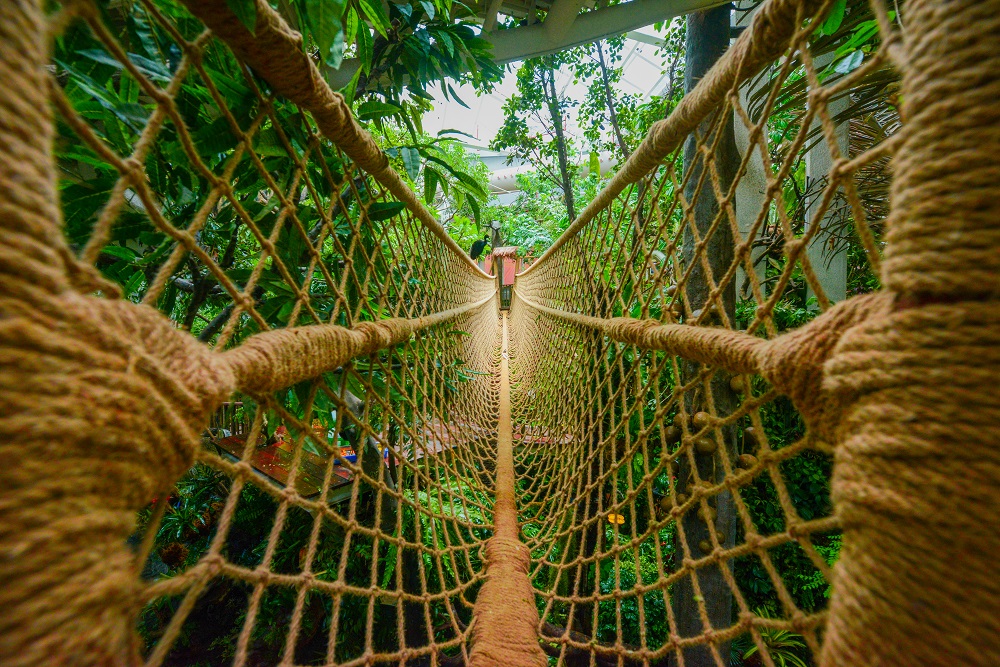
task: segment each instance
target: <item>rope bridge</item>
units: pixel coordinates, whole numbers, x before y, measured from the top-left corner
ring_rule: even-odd
[[[732,47],[642,144],[550,250],[517,277],[509,312],[500,312],[497,284],[465,256],[322,78],[298,35],[266,2],[258,2],[252,34],[222,0],[45,3],[23,0],[0,4],[0,453],[0,660],[6,665],[232,664],[623,665],[728,665],[731,642],[746,639],[762,665],[776,665],[775,632],[796,633],[820,665],[1000,665],[1000,601],[995,554],[1000,552],[1000,400],[994,386],[1000,367],[1000,202],[996,156],[1000,151],[1000,2],[908,0],[902,33],[879,2],[872,5],[881,44],[856,70],[830,80],[809,49],[833,2],[769,0]],[[818,224],[796,229],[783,197],[807,149],[824,143],[833,159],[813,220],[843,199],[861,252],[857,265],[881,278],[881,290],[831,305],[808,249],[824,234]],[[853,155],[840,148],[829,103],[881,68],[901,76],[901,130]],[[785,475],[790,462],[810,460],[823,471],[833,456],[832,508],[806,517]],[[883,235],[866,213],[854,175],[892,158],[891,212]],[[776,555],[791,553],[833,586],[828,607],[806,609],[789,590]],[[216,408],[236,401],[251,422],[243,445],[228,454],[207,427]],[[734,571],[751,563],[775,591],[779,614],[752,609]],[[809,290],[823,314],[785,332],[775,313],[792,290]],[[257,446],[282,431],[289,460],[283,484],[263,475]],[[753,159],[762,162],[765,182],[749,224],[737,192]],[[782,439],[768,420],[789,399],[806,425],[801,437]],[[749,500],[766,487],[782,514],[764,530]],[[798,80],[810,96],[801,116],[782,109],[785,86]],[[749,141],[734,174],[720,156],[733,148],[733,119]],[[769,233],[780,243],[779,259],[761,271],[756,241]],[[177,499],[194,489],[204,501],[187,520]],[[66,62],[71,52],[89,54],[91,71]],[[835,567],[826,547],[843,539]],[[317,492],[304,490],[307,462]]]

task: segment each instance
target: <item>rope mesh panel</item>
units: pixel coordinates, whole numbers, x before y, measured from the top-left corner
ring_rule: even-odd
[[[791,423],[777,430],[779,391],[725,355],[696,364],[641,333],[660,323],[743,331],[763,339],[774,338],[785,326],[776,321],[774,309],[791,290],[811,290],[821,311],[831,306],[806,250],[812,243],[832,243],[830,209],[849,205],[855,233],[868,253],[859,260],[877,273],[879,251],[852,178],[855,171],[885,156],[882,142],[855,157],[848,168],[827,103],[835,86],[844,92],[867,73],[885,66],[885,53],[877,53],[860,69],[822,88],[806,29],[795,31],[783,56],[741,90],[737,79],[757,75],[754,53],[740,50],[725,65],[741,73],[691,136],[671,135],[672,126],[654,126],[643,148],[660,139],[669,146],[659,164],[647,158],[633,172],[649,171],[614,197],[588,208],[560,244],[517,279],[512,315],[516,337],[514,422],[524,428],[526,442],[546,443],[522,448],[520,464],[526,472],[520,504],[527,542],[533,553],[532,573],[545,606],[541,621],[550,654],[564,661],[593,654],[599,664],[651,662],[682,655],[695,664],[729,664],[728,641],[749,632],[765,665],[772,662],[762,630],[799,632],[816,655],[824,610],[803,611],[781,574],[782,563],[808,561],[818,580],[830,580],[829,547],[839,540],[838,523],[829,505],[807,517],[800,512],[802,487],[790,489],[787,462],[804,457],[815,470],[829,471],[829,443]],[[835,166],[815,195],[811,226],[785,204],[809,148],[825,142]],[[781,603],[780,620],[750,608],[733,568],[766,578]],[[718,166],[733,116],[749,138],[738,175],[727,174]],[[754,162],[765,178],[751,227],[735,192]],[[809,109],[788,110],[787,85],[798,78],[811,90]],[[762,497],[776,498],[782,517],[760,515]],[[782,245],[781,259],[765,261],[762,245]],[[689,648],[712,639],[709,651]],[[678,596],[691,601],[686,610],[677,607]],[[756,86],[751,106],[747,89]]]
[[[229,594],[248,599],[229,622],[243,623],[231,659],[241,665],[253,660],[262,636],[282,649],[272,658],[292,662],[324,655],[327,662],[348,663],[376,650],[384,661],[464,651],[474,593],[482,579],[481,543],[491,529],[497,394],[492,384],[498,335],[494,283],[426,226],[343,151],[322,136],[305,112],[288,124],[289,102],[279,99],[181,7],[142,2],[134,7],[165,63],[152,63],[128,56],[129,46],[95,7],[80,4],[84,19],[70,24],[61,38],[78,50],[91,48],[94,61],[117,63],[116,93],[136,92],[131,108],[142,117],[131,136],[112,137],[102,109],[79,91],[90,79],[58,66],[53,73],[53,96],[65,127],[60,139],[78,144],[74,151],[110,185],[79,257],[106,268],[117,228],[141,216],[163,235],[162,250],[125,297],[178,313],[192,313],[175,277],[183,267],[229,299],[206,301],[185,324],[216,349],[237,347],[255,332],[328,323],[348,328],[387,318],[417,319],[456,309],[462,310],[396,344],[350,360],[322,375],[274,393],[238,396],[251,427],[241,443],[221,429],[206,434],[194,467],[179,486],[214,476],[213,502],[178,533],[211,532],[200,553],[189,554],[182,572],[149,584],[140,595],[151,603],[139,620],[155,643],[145,660],[150,664],[191,660],[177,640],[214,617],[213,602]],[[181,509],[166,505],[171,489],[163,489],[138,521],[146,537],[136,561],[145,561],[161,522],[176,520]],[[230,527],[246,512],[259,512],[258,544],[236,544]],[[228,234],[237,252],[226,257],[209,249]],[[183,211],[165,208],[183,187],[190,191]],[[336,645],[340,624],[349,624],[356,643]],[[371,554],[372,570],[357,571],[352,555]],[[397,629],[378,645],[372,639],[374,625]],[[165,153],[174,160],[171,173],[153,173]],[[241,108],[228,106],[234,88],[240,92]],[[277,548],[298,558],[276,560]],[[353,448],[356,457],[344,458],[341,446]],[[288,294],[280,311],[270,304]],[[162,70],[175,57],[173,72]]]
[[[853,665],[871,643],[854,624],[867,583],[853,570],[834,592],[834,614],[796,599],[782,575],[783,562],[811,563],[814,586],[826,587],[841,533],[865,524],[849,474],[837,502],[850,509],[802,512],[803,480],[789,478],[789,462],[805,462],[826,484],[835,448],[869,422],[849,411],[854,357],[834,355],[835,345],[861,352],[885,321],[951,323],[950,338],[995,368],[996,320],[978,301],[959,315],[924,314],[951,300],[919,290],[901,315],[884,291],[832,305],[813,249],[836,241],[833,227],[856,240],[850,270],[880,276],[882,228],[855,185],[855,173],[881,169],[907,130],[845,152],[830,107],[871,73],[903,60],[885,9],[874,5],[883,45],[843,77],[811,56],[817,26],[832,4],[773,0],[669,118],[654,125],[641,147],[551,249],[516,278],[510,312],[498,314],[498,287],[452,242],[325,83],[277,12],[260,1],[252,36],[220,0],[180,4],[143,0],[129,6],[144,31],[122,30],[121,8],[79,0],[47,16],[30,4],[0,6],[0,128],[7,181],[26,185],[1,192],[0,346],[5,356],[0,453],[21,457],[2,474],[0,579],[0,653],[9,664],[322,664],[541,665],[729,665],[729,643],[742,637],[763,665],[785,664],[773,653],[780,632],[798,633],[814,659]],[[807,153],[825,144],[833,165],[806,210],[792,208]],[[754,571],[780,602],[776,615],[750,607],[736,571]],[[778,309],[795,290],[815,295],[818,318],[801,327]],[[753,162],[764,180],[750,217],[736,193]],[[725,166],[733,118],[748,139],[735,174]],[[52,124],[64,205],[61,230],[52,209]],[[988,276],[997,267],[985,244],[969,245]],[[921,664],[970,650],[960,637]],[[59,55],[88,53],[94,70],[84,71]],[[761,497],[775,498],[781,516],[760,516]],[[141,246],[120,244],[129,226],[142,228]],[[808,89],[807,108],[789,106],[790,90]],[[802,419],[775,425],[792,400]],[[49,99],[56,117],[23,112]],[[996,640],[985,640],[977,664],[989,664]],[[900,271],[888,275],[906,295]],[[997,617],[976,628],[987,637]],[[884,567],[873,547],[869,567]]]

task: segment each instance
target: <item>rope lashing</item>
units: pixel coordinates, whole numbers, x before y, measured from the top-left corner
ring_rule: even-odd
[[[538,644],[539,619],[529,572],[531,561],[529,549],[520,540],[515,489],[509,367],[509,336],[507,315],[503,315],[501,322],[499,393],[494,520],[494,534],[485,545],[485,555],[487,579],[478,595],[474,611],[473,646],[469,659],[470,667],[543,667],[548,660]]]
[[[227,46],[281,95],[312,116],[353,177],[325,181],[337,197],[361,178],[376,200],[387,192],[407,210],[377,225],[368,217],[366,200],[338,210],[349,224],[353,247],[327,253],[323,237],[310,248],[328,290],[338,292],[332,320],[366,304],[412,316],[341,325],[291,326],[248,336],[237,348],[216,352],[178,328],[166,315],[123,299],[96,267],[77,260],[63,236],[49,102],[50,87],[68,80],[62,116],[74,116],[73,75],[50,63],[51,38],[41,0],[0,3],[0,664],[158,664],[176,647],[202,588],[217,576],[254,587],[236,652],[237,665],[251,659],[261,601],[277,586],[299,589],[282,664],[294,663],[307,596],[332,600],[335,609],[351,595],[368,609],[360,664],[414,660],[471,662],[470,667],[540,667],[539,629],[564,621],[566,628],[543,630],[564,655],[607,663],[669,661],[681,646],[707,644],[717,654],[731,638],[752,633],[763,660],[768,648],[761,643],[761,628],[799,632],[823,666],[1000,664],[1000,1],[911,1],[905,7],[906,31],[902,39],[876,2],[883,39],[899,53],[905,124],[892,143],[897,147],[882,292],[841,302],[812,323],[771,340],[718,328],[601,317],[541,305],[518,293],[510,315],[515,339],[507,349],[508,316],[502,316],[503,346],[496,350],[493,282],[478,270],[353,118],[348,104],[325,83],[301,39],[264,0],[256,1],[257,26],[250,33],[222,0],[184,1],[225,44],[213,42],[228,59]],[[354,475],[349,514],[331,508],[326,497],[306,504],[291,481],[282,491],[267,552],[276,551],[286,510],[297,506],[321,517],[293,575],[266,558],[250,570],[224,552],[226,531],[216,531],[211,552],[152,585],[145,583],[129,541],[138,511],[163,498],[196,459],[211,412],[237,390],[253,396],[263,409],[277,406],[272,393],[386,349],[369,371],[353,374],[373,409],[353,412],[360,429],[375,446],[374,473]],[[670,456],[694,455],[635,435],[665,426],[666,411],[644,408],[693,399],[676,382],[676,360],[655,354],[639,359],[624,347],[658,350],[733,373],[759,374],[793,401],[808,425],[808,438],[771,452],[790,457],[819,443],[836,454],[832,493],[837,515],[803,521],[790,501],[781,506],[786,528],[762,537],[743,510],[746,543],[733,546],[714,528],[668,555],[658,542],[669,520],[685,542],[682,507],[710,516],[723,513],[709,478],[685,499],[654,500],[653,483]],[[787,51],[810,88],[809,112],[824,108],[840,83],[812,85],[808,34],[830,2],[773,0],[669,118],[656,124],[630,160],[518,284],[544,304],[641,268],[644,247],[667,247],[662,266],[683,261],[656,215],[634,230],[633,253],[607,253],[602,273],[582,275],[607,242],[626,249],[610,211],[630,207],[626,186],[649,178],[711,113],[738,97],[740,86]],[[704,620],[704,632],[679,636],[673,627],[658,647],[640,623],[640,646],[624,642],[622,607],[633,602],[648,620],[656,597],[670,612],[670,586],[737,558],[760,558],[785,612],[782,619],[760,619],[739,596],[740,623],[714,625]],[[843,527],[843,540],[829,611],[807,610],[789,595],[768,557],[770,550],[809,545]],[[349,535],[339,558],[345,564],[358,546],[416,556],[418,584],[373,556],[370,581],[314,570],[321,523],[329,520]],[[439,531],[445,544],[357,514],[362,477],[376,502],[406,505],[416,525]],[[143,605],[190,592],[164,636],[141,648],[135,629]],[[223,269],[193,240],[194,229],[145,208],[158,231],[176,231],[178,262],[186,251],[223,282]],[[388,593],[398,602],[395,653],[372,642],[377,596]],[[415,606],[426,620],[440,610],[451,616],[452,630],[410,642],[407,619]],[[614,645],[604,643],[579,617],[616,608]],[[388,458],[401,467],[392,486],[382,482],[381,445],[426,457],[420,462]],[[230,510],[238,503],[248,464],[215,467],[231,481]],[[320,282],[293,285],[296,313],[326,311],[313,307],[312,290]],[[177,264],[164,264],[146,295],[149,304],[162,296]],[[128,182],[148,196],[143,160],[126,159]],[[282,264],[274,239],[261,242],[257,268]],[[185,58],[200,63],[207,50],[171,36]],[[386,233],[369,247],[354,244],[369,224]],[[337,662],[345,646],[331,629],[326,662]],[[241,149],[253,153],[255,126],[241,124]],[[637,587],[624,584],[622,566],[634,554]],[[140,98],[161,111],[176,100],[166,93]],[[292,218],[302,190],[279,193]],[[655,554],[655,577],[639,563],[639,549]],[[315,211],[335,209],[329,197],[313,190]],[[832,187],[846,187],[843,163],[830,173]],[[604,293],[578,303],[601,314]],[[270,321],[254,304],[244,305],[258,326]],[[236,311],[250,300],[227,282]],[[769,469],[778,496],[789,495],[773,465]],[[322,139],[307,121],[302,129],[312,145]],[[798,256],[787,254],[782,279],[789,278]],[[472,614],[470,638],[455,609]],[[585,569],[593,564],[593,590],[584,590]],[[99,254],[109,226],[90,241]],[[742,414],[759,420],[758,407],[741,405]],[[495,463],[496,486],[480,481]],[[382,373],[388,391],[376,389],[371,378]],[[512,410],[517,412],[519,446],[514,446]],[[513,400],[507,358],[515,358]],[[173,119],[174,132],[186,133],[184,119]],[[826,552],[809,554],[821,570]]]
[[[4,414],[0,416],[0,453],[18,458],[19,464],[0,473],[5,491],[0,539],[0,603],[9,611],[1,615],[0,655],[22,655],[24,664],[41,664],[53,656],[100,655],[109,646],[128,646],[139,584],[126,540],[135,528],[135,512],[166,491],[192,465],[207,418],[237,389],[258,396],[340,367],[350,359],[400,343],[418,331],[487,304],[494,296],[460,308],[415,320],[395,319],[361,323],[352,329],[327,324],[259,333],[234,350],[216,354],[153,308],[122,301],[110,301],[68,292],[50,298],[30,317],[6,298],[0,304],[7,317],[0,319],[0,349],[4,349]],[[59,465],[60,475],[45,474],[52,465]],[[124,660],[123,656],[104,656],[111,663]]]
[[[128,663],[137,573],[125,541],[133,528],[136,510],[184,470],[208,412],[196,408],[179,374],[187,372],[185,363],[173,365],[148,354],[135,339],[148,328],[127,309],[72,294],[66,262],[71,256],[62,237],[52,148],[53,126],[47,98],[48,42],[40,3],[0,3],[0,147],[4,156],[0,163],[0,414],[0,490],[0,662],[11,665]]]
[[[882,279],[895,298],[893,311],[847,332],[828,363],[824,388],[833,395],[853,395],[839,426],[831,494],[844,528],[844,549],[838,562],[821,664],[830,667],[853,664],[935,666],[1000,664],[1000,587],[996,561],[1000,543],[1000,392],[996,391],[1000,368],[1000,198],[996,195],[1000,174],[1000,1],[907,2],[902,40],[902,116],[906,118],[893,170],[892,201]]]
[[[531,613],[535,605],[534,592],[528,574],[531,560],[528,548],[516,538],[493,536],[485,546],[485,559],[489,574],[477,597],[475,625],[473,629],[473,645],[469,664],[479,667],[503,667],[507,665],[538,666],[546,664],[546,658],[538,644],[538,630],[539,620],[537,612]]]
[[[826,367],[825,393],[835,398],[852,397],[840,420],[832,493],[845,534],[822,665],[848,665],[869,655],[872,664],[894,664],[902,641],[913,646],[911,664],[930,666],[952,664],[991,665],[1000,660],[1000,624],[996,605],[1000,595],[995,556],[1000,550],[1000,539],[995,528],[1000,522],[1000,404],[994,384],[1000,368],[1000,311],[995,303],[966,303],[901,310],[847,331]]]

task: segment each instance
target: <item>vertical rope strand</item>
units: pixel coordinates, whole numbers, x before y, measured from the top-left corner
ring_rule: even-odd
[[[530,559],[527,547],[520,541],[518,516],[516,504],[509,366],[510,351],[507,314],[501,314],[502,341],[500,352],[498,386],[499,396],[494,517],[494,534],[486,543],[486,581],[479,593],[474,611],[473,647],[469,663],[474,667],[541,667],[548,662],[538,643],[539,620],[532,586],[528,576]]]

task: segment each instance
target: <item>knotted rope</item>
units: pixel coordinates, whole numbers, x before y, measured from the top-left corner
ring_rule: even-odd
[[[656,349],[738,373],[757,372],[792,399],[814,437],[835,445],[833,496],[844,535],[821,660],[822,665],[992,665],[1000,663],[1000,586],[996,578],[1000,512],[1000,397],[994,385],[1000,372],[1000,315],[996,315],[1000,263],[1000,172],[995,159],[1000,147],[1000,3],[965,0],[945,4],[919,0],[908,4],[903,59],[903,126],[892,189],[893,205],[883,267],[884,293],[844,301],[807,326],[769,341],[731,331],[626,319],[603,319],[559,311],[518,296],[526,306],[602,332],[612,339],[647,349]],[[588,219],[587,211],[571,229],[579,230]],[[601,197],[594,213],[611,201]]]
[[[852,328],[888,312],[892,297],[887,291],[853,298],[838,304],[810,323],[771,340],[728,329],[680,324],[662,324],[656,320],[627,318],[597,318],[544,306],[518,294],[518,298],[529,307],[567,321],[597,329],[613,340],[648,350],[658,350],[737,374],[760,374],[781,393],[792,399],[817,442],[832,446],[847,398],[822,388],[824,365],[831,356],[839,340]]]
[[[1000,268],[1000,198],[996,194],[1000,107],[1000,1],[958,0],[947,5],[915,0],[908,6],[903,95],[907,119],[893,189],[894,208],[884,263],[886,292],[843,302],[804,328],[770,341],[725,330],[563,313],[519,297],[526,305],[595,329],[622,343],[662,350],[739,373],[759,373],[792,398],[819,439],[837,443],[833,494],[845,536],[822,659],[824,665],[990,665],[1000,662],[1000,587],[995,578],[1000,514],[1000,397],[993,386],[1000,369],[1000,320],[996,306]],[[138,567],[126,543],[139,508],[171,486],[192,463],[207,416],[236,389],[261,395],[327,371],[489,302],[493,297],[423,318],[362,323],[351,329],[329,325],[262,333],[225,354],[208,350],[151,308],[86,294],[102,282],[75,261],[61,234],[51,147],[53,132],[46,96],[47,43],[39,1],[0,4],[0,170],[0,456],[11,463],[0,468],[0,660],[11,665],[50,663],[125,664],[136,661],[131,628],[140,601]],[[473,663],[542,664],[527,548],[518,541],[509,402],[502,382],[494,533],[485,550],[490,572],[477,601]],[[429,216],[318,75],[291,32],[265,3],[258,3],[254,37],[213,3],[190,3],[270,83],[314,113],[320,126],[422,218]],[[660,125],[636,159],[573,227],[607,205],[654,154],[656,164],[700,121],[687,111],[716,104],[735,81],[753,73],[733,67],[744,53],[719,69],[677,115],[679,126]],[[769,2],[754,29],[778,42],[796,26],[792,2]],[[747,60],[773,59],[770,47]],[[456,248],[438,224],[435,233]],[[733,50],[750,48],[747,36]]]
[[[236,390],[259,396],[340,367],[353,358],[401,343],[417,331],[486,304],[490,299],[416,320],[392,319],[345,328],[328,324],[259,333],[231,352],[215,353],[151,308],[122,301],[109,301],[68,291],[34,303],[36,310],[7,298],[0,300],[0,349],[4,350],[0,455],[18,461],[0,472],[5,497],[0,507],[0,580],[6,582],[0,593],[0,654],[19,664],[39,664],[56,655],[68,663],[75,655],[103,656],[94,663],[124,661],[123,654],[103,655],[107,647],[127,647],[140,584],[126,540],[135,528],[135,512],[165,491],[192,465],[207,418]]]
[[[186,7],[229,46],[237,56],[262,76],[277,92],[311,113],[322,133],[348,155],[355,163],[388,189],[429,230],[479,275],[487,276],[457,244],[413,191],[390,166],[388,159],[368,132],[359,125],[342,95],[332,90],[310,57],[304,53],[301,35],[289,27],[282,17],[263,0],[256,0],[256,22],[253,34],[235,16],[225,0],[185,0]]]
[[[494,296],[421,318],[360,323],[352,329],[329,324],[259,333],[231,352],[214,353],[153,308],[79,293],[74,275],[90,275],[74,259],[61,234],[51,153],[52,121],[46,94],[47,43],[39,6],[28,3],[3,3],[0,14],[0,140],[0,254],[0,348],[3,352],[3,372],[0,376],[0,456],[11,463],[0,468],[0,610],[0,662],[11,665],[132,663],[133,621],[140,605],[138,568],[126,541],[135,529],[135,512],[169,489],[192,464],[210,414],[236,390],[259,396],[337,368],[355,357],[401,343],[417,331],[446,321],[487,304]]]

